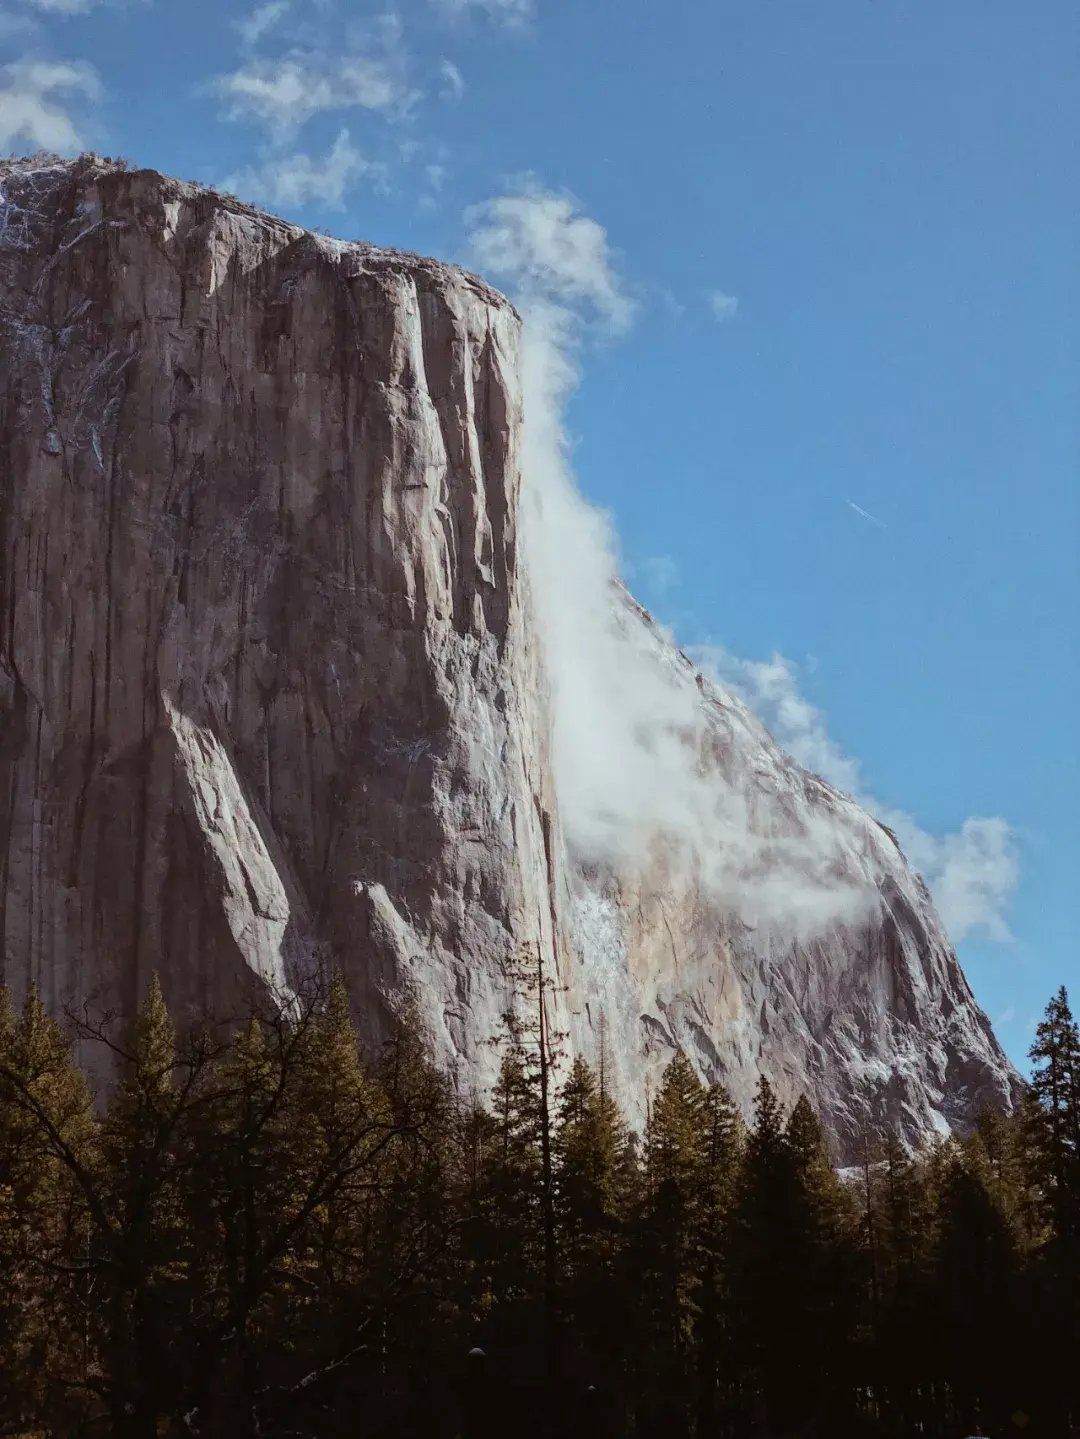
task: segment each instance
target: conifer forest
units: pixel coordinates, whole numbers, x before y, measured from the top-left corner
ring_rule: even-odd
[[[0,1009],[0,1435],[309,1439],[542,1439],[726,1439],[741,1436],[1066,1436],[1080,1421],[1080,1039],[1064,988],[1051,1000],[1032,1046],[1032,1079],[1015,1115],[983,1114],[973,1132],[910,1155],[890,1132],[866,1133],[859,1166],[835,1172],[816,1116],[804,1098],[787,1114],[763,1078],[748,1127],[721,1086],[705,1087],[681,1052],[672,1056],[641,1136],[629,1130],[607,1089],[604,1064],[564,1063],[533,992],[536,1025],[506,1020],[499,1081],[485,1106],[465,1102],[427,1058],[421,1030],[408,1008],[376,1061],[362,1059],[343,983],[339,980],[284,1014],[253,1013],[227,1029],[177,1034],[155,983],[130,1034],[118,1037],[105,1023],[58,1026],[33,992],[22,1010]],[[73,1058],[107,1050],[116,1082],[98,1098]]]

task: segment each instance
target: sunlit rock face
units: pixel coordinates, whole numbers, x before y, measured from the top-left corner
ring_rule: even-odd
[[[611,1076],[636,1122],[676,1044],[747,1106],[762,1069],[789,1100],[805,1089],[822,1110],[840,1158],[851,1156],[868,1121],[891,1120],[910,1140],[969,1121],[983,1103],[1008,1107],[1016,1078],[973,999],[923,888],[888,835],[858,807],[788,760],[747,710],[705,682],[628,599],[625,611],[702,714],[705,769],[753,779],[795,826],[829,827],[838,859],[881,897],[868,916],[800,940],[736,918],[693,876],[663,863],[583,865],[564,844],[550,759],[550,702],[518,529],[522,419],[518,317],[505,299],[460,270],[410,255],[326,239],[155,172],[43,159],[0,164],[0,914],[5,979],[17,998],[34,982],[57,1013],[86,1004],[127,1015],[156,970],[176,1015],[233,1014],[256,987],[283,999],[309,975],[344,969],[367,1042],[376,1044],[404,992],[417,997],[439,1055],[463,1088],[484,1091],[496,1062],[492,1041],[513,994],[507,970],[539,952],[559,982],[552,1019],[574,1049],[596,1058],[602,1028]]]

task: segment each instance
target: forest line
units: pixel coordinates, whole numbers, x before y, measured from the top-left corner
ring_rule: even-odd
[[[1051,1000],[1032,1047],[1033,1078],[1015,1115],[982,1114],[974,1130],[909,1156],[891,1132],[866,1133],[858,1171],[834,1172],[819,1122],[805,1097],[786,1115],[763,1077],[748,1126],[721,1085],[704,1086],[682,1052],[671,1058],[640,1138],[626,1124],[608,1090],[604,1063],[559,1066],[542,971],[530,977],[533,1023],[506,1018],[499,1080],[486,1106],[463,1102],[430,1059],[414,1011],[405,1007],[394,1038],[373,1063],[362,1058],[342,979],[287,1014],[254,1013],[236,1027],[177,1036],[155,980],[124,1043],[101,1024],[80,1035],[111,1047],[119,1078],[103,1107],[74,1061],[71,1039],[32,992],[20,1014],[0,1003],[0,1435],[206,1436],[210,1439],[413,1435],[427,1439],[589,1435],[589,1439],[739,1439],[745,1435],[1066,1435],[1080,1409],[1080,1036],[1064,988]]]

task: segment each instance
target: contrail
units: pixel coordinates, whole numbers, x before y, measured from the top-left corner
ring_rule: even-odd
[[[860,506],[849,499],[847,502],[850,508],[867,521],[880,528],[886,528],[886,524],[874,516]]]

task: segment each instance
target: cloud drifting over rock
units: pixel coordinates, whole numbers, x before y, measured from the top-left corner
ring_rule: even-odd
[[[247,200],[285,208],[320,202],[336,209],[343,209],[346,192],[355,182],[374,168],[351,142],[348,129],[342,129],[325,155],[317,158],[301,151],[270,158],[259,166],[246,168],[225,179],[224,188]]]
[[[1019,880],[1017,847],[1011,827],[1001,817],[970,817],[952,834],[937,837],[924,830],[910,814],[879,802],[865,791],[858,761],[845,754],[829,735],[823,714],[801,694],[792,663],[778,654],[768,661],[750,661],[736,658],[717,646],[699,646],[690,650],[695,659],[717,682],[736,693],[766,724],[778,742],[799,763],[851,797],[892,830],[913,867],[923,875],[950,938],[956,943],[977,930],[1000,942],[1011,938],[1005,915]]]
[[[619,868],[648,865],[661,844],[668,868],[702,885],[715,901],[747,920],[799,935],[868,914],[878,897],[855,877],[838,880],[837,833],[811,816],[796,826],[762,819],[763,798],[752,775],[732,778],[701,764],[710,733],[691,672],[673,673],[668,638],[643,625],[618,583],[618,543],[609,516],[587,503],[575,486],[562,416],[578,379],[576,353],[584,315],[591,315],[611,333],[626,331],[635,307],[615,269],[603,227],[579,212],[573,200],[530,184],[524,194],[501,196],[471,210],[470,260],[486,272],[509,280],[525,319],[523,374],[525,401],[522,530],[528,584],[552,693],[553,767],[564,834],[575,856]]]
[[[618,544],[611,518],[585,501],[574,482],[562,416],[578,380],[577,353],[586,315],[614,335],[629,329],[636,307],[614,266],[606,232],[566,195],[551,193],[530,178],[518,194],[504,194],[470,210],[469,260],[510,286],[526,319],[523,366],[526,407],[522,528],[529,582],[553,694],[553,760],[562,821],[570,845],[581,857],[619,865],[644,863],[659,839],[669,859],[745,920],[803,937],[868,915],[880,902],[869,877],[852,871],[848,820],[791,805],[784,776],[762,777],[751,765],[725,774],[700,762],[710,742],[698,693],[672,672],[661,643],[651,643],[618,598]],[[1011,832],[1002,819],[969,819],[957,834],[936,838],[908,817],[862,797],[858,766],[832,743],[819,712],[801,696],[787,661],[742,662],[717,649],[699,649],[695,661],[769,723],[778,741],[797,763],[820,775],[889,825],[932,888],[954,939],[981,927],[999,939],[1008,936],[1003,912],[1018,878]],[[741,744],[750,751],[758,743],[749,720]]]

